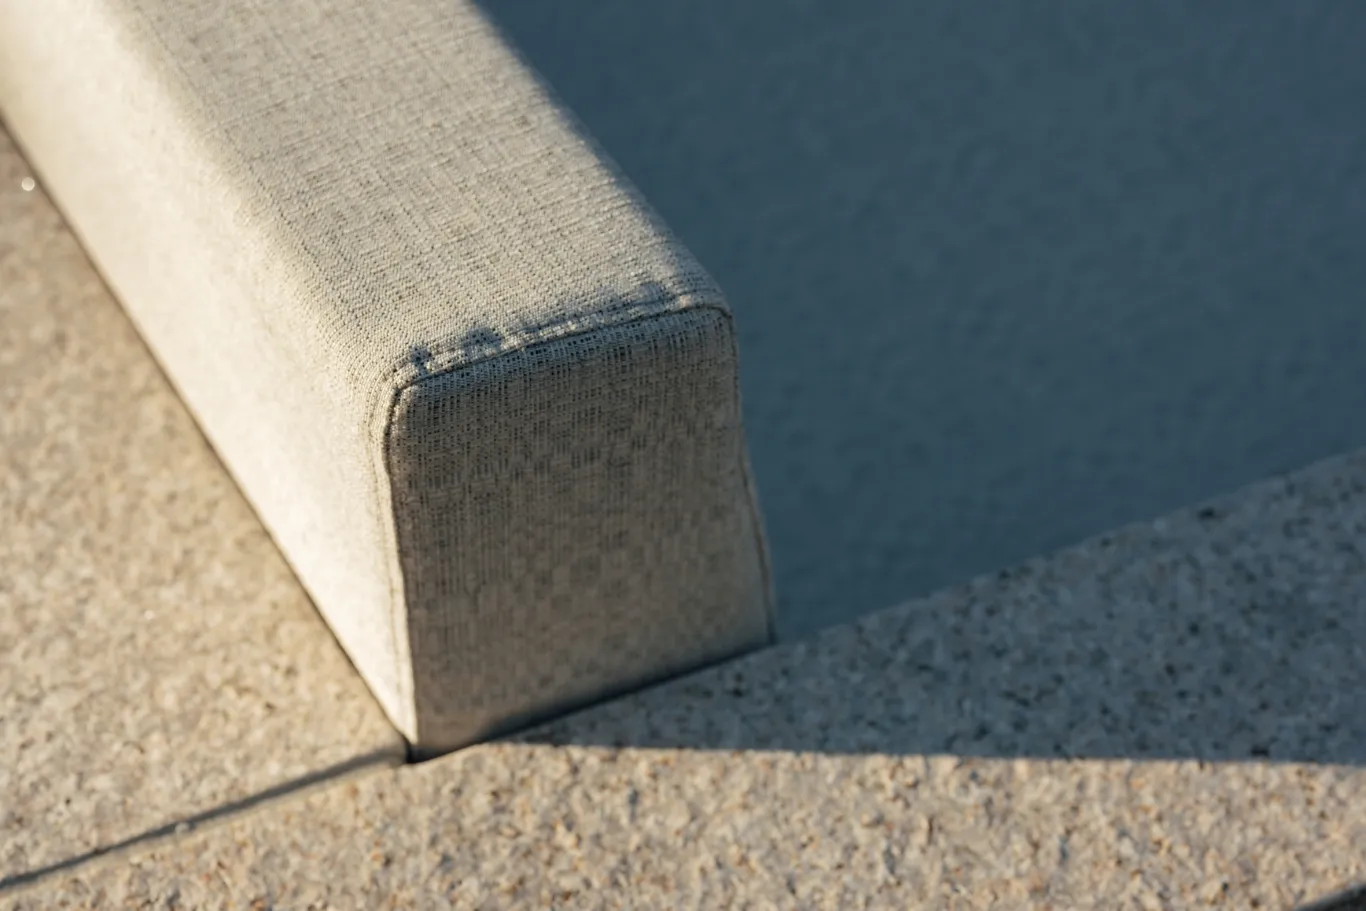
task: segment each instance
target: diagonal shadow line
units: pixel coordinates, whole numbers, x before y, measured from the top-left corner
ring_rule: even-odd
[[[0,895],[31,887],[48,878],[96,860],[108,858],[128,851],[147,847],[163,839],[182,836],[208,825],[226,821],[276,800],[294,795],[324,784],[330,784],[365,769],[392,767],[402,762],[389,748],[364,754],[265,789],[250,796],[184,817],[124,839],[53,863],[0,879]]]
[[[666,748],[1004,757],[1167,759],[1366,765],[1366,727],[1358,707],[1366,685],[1366,453],[1326,461],[1155,523],[1134,526],[804,640],[780,645],[564,718],[516,736],[522,742]]]
[[[1028,632],[1012,622],[974,630],[974,620],[991,610],[960,590],[800,642],[763,651],[563,718],[516,736],[521,742],[661,748],[1003,757],[1177,759],[1366,765],[1366,727],[1351,707],[1365,687],[1349,636],[1338,643],[1314,643],[1296,666],[1288,667],[1290,657],[1257,655],[1251,642],[1198,640],[1145,654],[1099,631],[1007,646],[1001,642]],[[1218,611],[1197,621],[1218,630]],[[1271,636],[1293,641],[1293,631]]]
[[[1301,906],[1295,911],[1366,911],[1366,883],[1346,890],[1313,903]]]

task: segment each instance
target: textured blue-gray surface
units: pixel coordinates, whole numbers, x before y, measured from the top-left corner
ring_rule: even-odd
[[[901,0],[871,2],[639,0],[486,0],[489,10],[730,294],[741,328],[745,409],[772,542],[785,635],[798,635],[1137,518],[1150,516],[1366,441],[1366,93],[1366,5],[1326,0],[974,4]]]

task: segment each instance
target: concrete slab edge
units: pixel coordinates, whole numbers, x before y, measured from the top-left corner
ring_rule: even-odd
[[[87,871],[106,863],[120,862],[153,850],[169,842],[227,825],[240,818],[277,804],[305,798],[310,795],[377,772],[388,771],[403,765],[403,757],[392,750],[385,749],[358,756],[243,798],[162,825],[109,845],[73,856],[51,864],[0,880],[0,899],[16,899],[60,876],[69,875],[78,869]]]

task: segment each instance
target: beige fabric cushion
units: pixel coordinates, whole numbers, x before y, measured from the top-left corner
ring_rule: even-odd
[[[769,638],[771,622],[765,554],[742,433],[732,319],[717,288],[468,0],[40,0],[0,0],[0,112],[395,724],[423,750],[456,746],[526,719],[748,648]]]

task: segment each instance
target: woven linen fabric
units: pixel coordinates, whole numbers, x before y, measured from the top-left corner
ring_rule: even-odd
[[[732,318],[717,288],[473,4],[459,0],[237,0],[0,0],[0,112],[393,722],[420,748],[452,747],[533,717],[765,642],[772,624],[763,537],[743,443]]]

